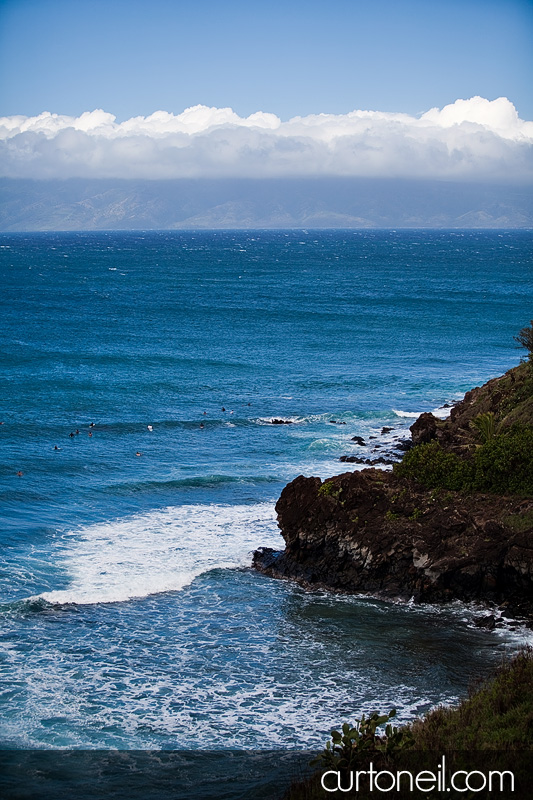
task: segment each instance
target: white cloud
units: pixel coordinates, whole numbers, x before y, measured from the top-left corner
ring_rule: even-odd
[[[177,115],[160,110],[147,117],[135,117],[119,124],[113,115],[98,109],[75,118],[45,112],[35,117],[12,116],[0,119],[0,174],[7,177],[44,178],[88,177],[131,178],[328,176],[400,177],[481,180],[529,181],[533,176],[533,122],[521,121],[512,103],[504,97],[491,101],[475,96],[414,117],[405,114],[370,111],[354,111],[344,115],[319,114],[282,121],[273,114],[258,112],[242,119],[232,109],[195,106]]]

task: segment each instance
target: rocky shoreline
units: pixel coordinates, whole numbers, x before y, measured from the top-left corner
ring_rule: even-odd
[[[401,475],[373,468],[343,473],[323,481],[317,477],[299,476],[285,487],[275,507],[286,547],[281,553],[264,548],[255,552],[253,566],[269,576],[294,580],[307,587],[366,594],[394,600],[440,603],[458,599],[499,605],[506,614],[533,620],[533,496],[455,491],[439,488],[429,489]],[[531,425],[531,397],[521,384],[530,380],[525,364],[467,393],[445,421],[426,413],[420,416],[411,428],[413,446],[434,441],[448,452],[466,457],[477,448],[474,420],[484,413],[493,415],[501,431],[517,422]]]

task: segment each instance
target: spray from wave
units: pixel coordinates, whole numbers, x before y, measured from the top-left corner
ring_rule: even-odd
[[[167,508],[113,521],[91,525],[66,534],[62,541],[62,554],[59,565],[69,574],[70,582],[66,588],[42,593],[39,597],[53,604],[85,604],[121,602],[163,592],[176,591],[191,583],[198,575],[215,568],[233,568],[250,564],[250,552],[262,545],[279,546],[280,542],[273,507],[268,502],[254,505],[193,505]]]

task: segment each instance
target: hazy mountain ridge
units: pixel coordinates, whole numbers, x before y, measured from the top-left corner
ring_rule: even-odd
[[[0,231],[15,231],[137,229],[237,228],[362,228],[411,227],[446,228],[533,228],[533,197],[529,187],[491,184],[466,184],[458,182],[322,178],[318,179],[198,179],[158,181],[77,179],[61,180],[0,180]]]

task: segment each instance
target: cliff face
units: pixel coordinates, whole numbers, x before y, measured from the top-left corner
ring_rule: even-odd
[[[492,380],[481,387],[477,387],[466,393],[465,398],[453,407],[447,420],[440,420],[429,413],[422,414],[411,428],[413,445],[436,440],[447,450],[462,455],[468,455],[475,448],[478,441],[472,421],[481,414],[493,414],[496,423],[501,431],[509,430],[513,424],[533,426],[533,377],[531,367],[525,363]]]
[[[351,592],[365,592],[384,597],[429,602],[440,602],[454,599],[505,602],[513,613],[533,614],[533,497],[457,492],[426,488],[393,473],[366,469],[337,475],[323,482],[318,478],[300,476],[285,487],[276,506],[279,524],[287,547],[282,554],[265,549],[256,552],[254,562],[256,568],[272,576],[295,579],[305,585]],[[444,423],[424,414],[412,427],[414,442],[438,439],[443,447],[466,452],[476,447],[470,422],[477,414],[507,408],[496,415],[501,425],[508,411],[516,416],[516,404],[507,402],[501,383],[514,387],[525,366],[468,393]]]

